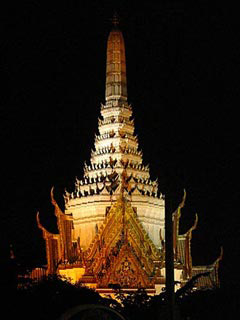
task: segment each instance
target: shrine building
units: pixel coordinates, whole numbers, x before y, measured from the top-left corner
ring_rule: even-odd
[[[43,234],[46,244],[47,268],[47,274],[57,274],[66,276],[74,283],[79,281],[89,287],[94,288],[100,293],[111,293],[116,288],[121,288],[127,292],[143,288],[150,294],[158,294],[165,286],[165,197],[159,192],[157,179],[150,179],[149,167],[143,164],[143,156],[135,133],[132,107],[128,102],[125,48],[123,35],[118,26],[118,22],[114,20],[114,24],[107,41],[107,50],[105,103],[101,105],[100,116],[98,120],[98,132],[95,136],[94,147],[91,153],[90,161],[84,165],[84,174],[81,180],[76,179],[74,192],[64,194],[65,210],[61,210],[54,196],[54,189],[51,190],[51,199],[57,219],[58,233],[54,234],[49,232],[41,223],[40,214],[37,215],[37,223]],[[178,283],[176,289],[183,285],[196,274],[203,272],[209,272],[209,276],[199,278],[196,284],[196,288],[210,288],[219,286],[218,268],[221,255],[213,264],[206,266],[193,266],[191,255],[191,244],[192,232],[197,226],[197,215],[194,224],[183,234],[179,234],[179,226],[181,211],[186,199],[186,191],[177,209],[173,214],[173,234],[174,268],[175,279]]]

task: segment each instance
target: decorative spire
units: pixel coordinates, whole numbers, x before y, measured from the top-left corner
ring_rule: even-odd
[[[111,20],[112,23],[115,28],[118,27],[118,26],[120,22],[119,16],[118,15],[116,11],[115,11]]]
[[[110,33],[108,38],[107,47],[107,52],[106,75],[106,90],[105,94],[106,102],[113,101],[127,102],[127,90],[126,67],[125,48],[124,39],[122,33],[116,26],[118,26],[119,22],[117,15],[114,15],[112,22],[114,27]]]

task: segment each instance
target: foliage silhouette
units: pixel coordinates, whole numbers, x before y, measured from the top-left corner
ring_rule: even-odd
[[[144,289],[140,289],[134,293],[125,295],[121,289],[115,290],[116,300],[109,297],[103,298],[95,291],[85,287],[80,284],[73,285],[65,278],[58,276],[48,276],[38,283],[33,283],[29,282],[28,286],[18,289],[14,286],[6,287],[1,287],[1,291],[4,292],[2,313],[6,312],[8,319],[23,318],[27,320],[33,318],[36,320],[52,320],[57,319],[68,310],[76,306],[86,304],[100,304],[112,308],[122,314],[128,320],[134,320],[166,318],[166,293],[164,292],[155,296],[149,296]],[[191,280],[182,288],[177,291],[175,295],[176,305],[181,319],[185,319],[198,320],[211,317],[225,320],[239,311],[239,288],[235,288],[194,291],[194,284],[200,275]]]

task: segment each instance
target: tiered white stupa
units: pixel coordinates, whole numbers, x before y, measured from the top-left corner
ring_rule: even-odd
[[[134,135],[134,121],[132,118],[132,109],[127,100],[127,85],[126,70],[125,47],[122,33],[115,24],[115,28],[109,34],[107,45],[106,84],[105,105],[101,105],[101,118],[99,118],[98,125],[99,134],[95,136],[95,147],[91,154],[90,164],[85,164],[84,171],[84,175],[82,180],[76,179],[75,187],[75,191],[71,193],[66,192],[65,197],[65,214],[72,214],[73,218],[74,236],[75,240],[80,239],[82,249],[87,248],[93,239],[109,210],[111,206],[116,200],[120,192],[120,187],[124,182],[125,190],[125,194],[131,202],[133,208],[146,231],[155,245],[159,247],[161,242],[159,238],[164,237],[164,225],[165,205],[164,198],[158,191],[158,182],[150,180],[149,167],[143,164],[142,153],[138,148],[138,140],[136,135]]]

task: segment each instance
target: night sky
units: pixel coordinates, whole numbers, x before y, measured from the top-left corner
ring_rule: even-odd
[[[181,232],[185,232],[192,226],[196,211],[199,216],[199,226],[193,233],[192,247],[194,264],[211,264],[220,253],[220,246],[224,247],[224,258],[221,264],[220,275],[223,284],[233,284],[238,273],[236,261],[239,254],[239,184],[238,180],[239,148],[239,118],[237,114],[239,93],[239,27],[234,11],[217,2],[209,7],[209,1],[195,1],[190,6],[181,1],[159,1],[157,5],[150,1],[145,4],[123,1],[118,5],[112,1],[92,1],[86,6],[83,1],[68,1],[64,4],[52,1],[45,4],[35,1],[13,1],[1,9],[1,45],[0,62],[1,92],[1,202],[1,250],[6,253],[9,242],[13,244],[16,256],[20,263],[30,265],[45,263],[45,247],[36,223],[36,212],[40,211],[41,222],[51,231],[56,231],[55,217],[50,201],[50,188],[55,185],[56,197],[62,205],[61,195],[65,187],[69,190],[73,189],[75,176],[82,177],[84,161],[89,161],[100,112],[100,103],[104,103],[106,50],[107,36],[111,29],[110,19],[115,9],[119,14],[126,47],[128,96],[133,108],[136,129],[145,164],[149,164],[152,180],[158,178],[160,191],[172,198],[172,207],[176,207],[182,196],[184,187],[187,192],[187,202],[182,214]]]

